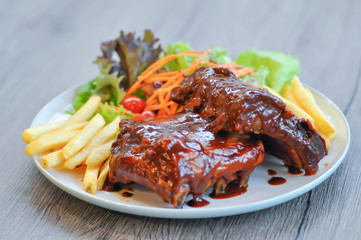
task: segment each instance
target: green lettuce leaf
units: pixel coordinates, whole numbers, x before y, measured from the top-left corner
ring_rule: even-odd
[[[255,79],[261,81],[274,90],[279,93],[281,93],[285,85],[291,82],[292,78],[300,73],[300,68],[299,61],[295,57],[291,56],[278,52],[274,52],[251,50],[249,50],[237,56],[236,63],[243,66],[253,68],[257,71],[261,70],[264,72],[258,75],[260,76],[255,75]],[[269,72],[266,74],[265,68]]]
[[[73,114],[83,106],[86,102],[94,93],[95,86],[94,85],[94,79],[83,85],[79,88],[76,94],[75,100],[72,105],[73,106],[73,110],[68,111],[68,113]]]
[[[244,81],[249,82],[258,87],[260,87],[263,83],[263,85],[267,85],[267,77],[269,76],[269,72],[268,68],[262,65],[262,66],[258,67],[260,68],[255,72],[251,74],[247,75],[244,77],[243,78]]]
[[[126,110],[122,105],[114,106],[107,103],[101,103],[95,114],[99,113],[104,119],[106,123],[107,124],[111,122],[118,116],[120,116],[121,120],[125,119],[129,119],[136,116],[136,115],[131,112]]]
[[[211,50],[210,54],[208,56],[204,57],[204,60],[210,61],[218,64],[231,62],[231,60],[227,55],[227,54],[226,50],[220,47],[216,46],[214,46]],[[187,68],[191,65],[195,58],[190,56],[180,56],[165,65],[166,68],[171,71],[176,71],[183,70]],[[177,43],[169,44],[166,49],[163,53],[162,53],[160,57],[162,57],[174,54],[193,50],[189,43],[179,42],[175,42]]]
[[[134,115],[124,109],[119,103],[124,99],[125,93],[119,86],[120,83],[124,77],[124,76],[117,77],[117,74],[114,72],[109,74],[109,65],[107,69],[99,66],[100,71],[100,75],[87,83],[81,86],[78,90],[76,94],[75,100],[72,105],[74,108],[66,113],[73,114],[81,108],[88,100],[92,95],[96,95],[101,96],[102,102],[99,108],[96,113],[99,113],[103,116],[107,123],[111,122],[116,116],[120,115],[122,119],[125,118],[130,118],[134,116]],[[116,106],[116,108],[110,107],[108,106]]]
[[[214,46],[211,50],[210,54],[211,56],[210,61],[211,61],[217,64],[223,63],[227,63],[231,62],[231,58],[229,57],[228,56],[226,50],[220,47],[216,46]]]
[[[99,77],[97,77],[94,81],[95,90],[95,94],[99,95],[102,99],[102,102],[110,103],[111,104],[118,105],[123,99],[125,95],[125,91],[120,88],[119,86],[124,77],[125,76],[120,76],[119,78],[115,72],[111,73],[109,73],[110,68],[109,67],[105,68],[99,67],[101,73]]]
[[[81,108],[92,95],[97,95],[101,97],[103,103],[107,103],[115,106],[119,104],[123,99],[125,95],[124,91],[118,87],[124,76],[119,77],[114,73],[109,74],[109,69],[105,69],[100,66],[100,70],[101,74],[96,78],[81,86],[77,91],[75,100],[73,103],[73,107],[75,111]]]
[[[195,58],[190,56],[180,56],[166,64],[165,67],[171,71],[177,71],[182,70],[187,68],[191,65]],[[169,44],[166,49],[162,54],[161,57],[162,57],[174,54],[188,51],[192,51],[194,49],[188,44],[190,43],[179,42],[175,42],[177,43]]]

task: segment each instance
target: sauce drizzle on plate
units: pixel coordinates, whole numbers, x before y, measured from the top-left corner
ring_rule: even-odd
[[[191,207],[203,207],[209,205],[209,203],[206,199],[205,201],[202,197],[196,197],[194,201],[194,198],[191,200],[187,202],[187,205]]]
[[[273,177],[267,182],[271,185],[281,185],[285,183],[286,181],[286,179],[281,177]]]

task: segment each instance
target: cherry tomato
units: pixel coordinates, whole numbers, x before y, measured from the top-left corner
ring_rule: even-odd
[[[156,114],[152,111],[148,110],[144,110],[141,114],[142,115],[140,115],[142,119],[148,118],[152,118],[156,117]]]
[[[153,112],[149,110],[144,110],[140,115],[132,118],[134,120],[142,120],[148,118],[152,118],[156,117],[156,114]]]
[[[124,108],[134,113],[140,113],[145,109],[146,105],[145,101],[142,99],[138,97],[134,96],[130,96],[126,98],[120,103],[124,106]]]

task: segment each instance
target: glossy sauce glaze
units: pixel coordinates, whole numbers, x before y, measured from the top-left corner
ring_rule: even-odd
[[[122,190],[123,188],[123,184],[119,183],[109,183],[111,182],[107,178],[101,190],[103,191],[112,192],[118,192]]]
[[[263,161],[264,151],[262,142],[258,139],[251,135],[244,135],[222,132],[216,134],[208,130],[209,122],[192,113],[183,113],[174,115],[163,116],[143,121],[126,120],[120,121],[120,132],[117,139],[112,146],[112,155],[110,161],[110,167],[109,178],[110,182],[118,182],[127,183],[134,182],[151,188],[167,203],[171,203],[175,207],[181,207],[187,195],[193,194],[195,206],[208,187],[215,187],[217,195],[231,182],[237,179],[239,186],[247,186],[248,179],[254,168]]]
[[[121,195],[126,198],[129,198],[133,196],[133,193],[127,192],[123,192]]]
[[[209,202],[201,197],[196,197],[191,200],[187,202],[187,205],[191,207],[203,207],[209,205]]]
[[[209,196],[214,199],[224,199],[238,196],[247,192],[247,187],[241,186],[239,184],[235,183],[232,183],[228,184],[225,190],[218,193],[212,192]]]
[[[288,167],[288,173],[294,175],[298,175],[303,173],[303,171],[301,169],[297,168]]]
[[[285,183],[286,183],[286,179],[282,177],[273,177],[267,182],[271,185],[281,185]]]
[[[327,153],[325,141],[316,131],[310,122],[303,119],[298,119],[292,112],[287,110],[285,105],[282,100],[270,93],[265,89],[254,88],[237,77],[229,70],[225,68],[199,67],[193,74],[189,76],[177,87],[172,90],[171,96],[171,100],[184,106],[185,111],[198,113],[202,118],[210,121],[210,131],[217,132],[221,130],[240,134],[249,133],[259,134],[265,146],[265,150],[283,160],[286,166],[305,170],[305,175],[312,175],[316,173],[318,169],[318,163]]]
[[[268,169],[267,173],[268,171],[268,175],[272,176],[277,175],[277,172],[271,169]]]

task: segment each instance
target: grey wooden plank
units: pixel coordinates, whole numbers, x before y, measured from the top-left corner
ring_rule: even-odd
[[[360,158],[360,149],[361,143],[360,138],[361,134],[360,123],[361,109],[360,105],[361,99],[361,89],[358,84],[358,87],[355,86],[356,93],[350,103],[350,108],[347,108],[346,116],[350,124],[351,130],[351,145],[350,150],[343,163],[333,176],[320,186],[312,191],[309,204],[309,209],[305,216],[304,222],[300,231],[300,239],[320,238],[331,239],[359,239],[361,235],[360,229],[361,223],[360,215],[361,211],[361,200],[360,195],[361,183],[361,179],[360,175],[361,169],[359,162]],[[359,62],[359,74],[357,79],[358,83],[361,81],[361,61]]]
[[[291,239],[337,238],[356,239],[361,236],[359,215],[360,211],[360,167],[357,163],[360,153],[360,126],[359,122],[361,93],[359,88],[360,76],[361,48],[359,41],[361,34],[359,27],[361,6],[359,1],[315,1],[311,2],[257,1],[201,2],[185,1],[181,4],[168,1],[154,1],[126,2],[110,1],[105,4],[100,2],[46,1],[39,0],[30,2],[10,0],[3,5],[7,8],[0,8],[0,66],[0,99],[2,103],[0,123],[2,169],[0,168],[0,205],[0,233],[8,239],[40,238],[45,239],[103,238],[140,239]],[[138,217],[106,210],[81,201],[60,190],[44,178],[23,151],[26,145],[20,140],[22,130],[28,126],[38,110],[56,95],[75,84],[85,82],[96,75],[97,69],[90,63],[99,53],[99,42],[117,36],[119,29],[142,32],[144,28],[151,28],[161,39],[162,44],[181,40],[190,42],[195,49],[204,49],[216,45],[224,46],[234,59],[240,51],[250,48],[281,51],[294,55],[300,59],[302,68],[301,80],[322,91],[339,105],[347,114],[353,133],[351,149],[340,169],[329,179],[311,192],[293,200],[272,208],[243,215],[211,219],[178,220]]]

